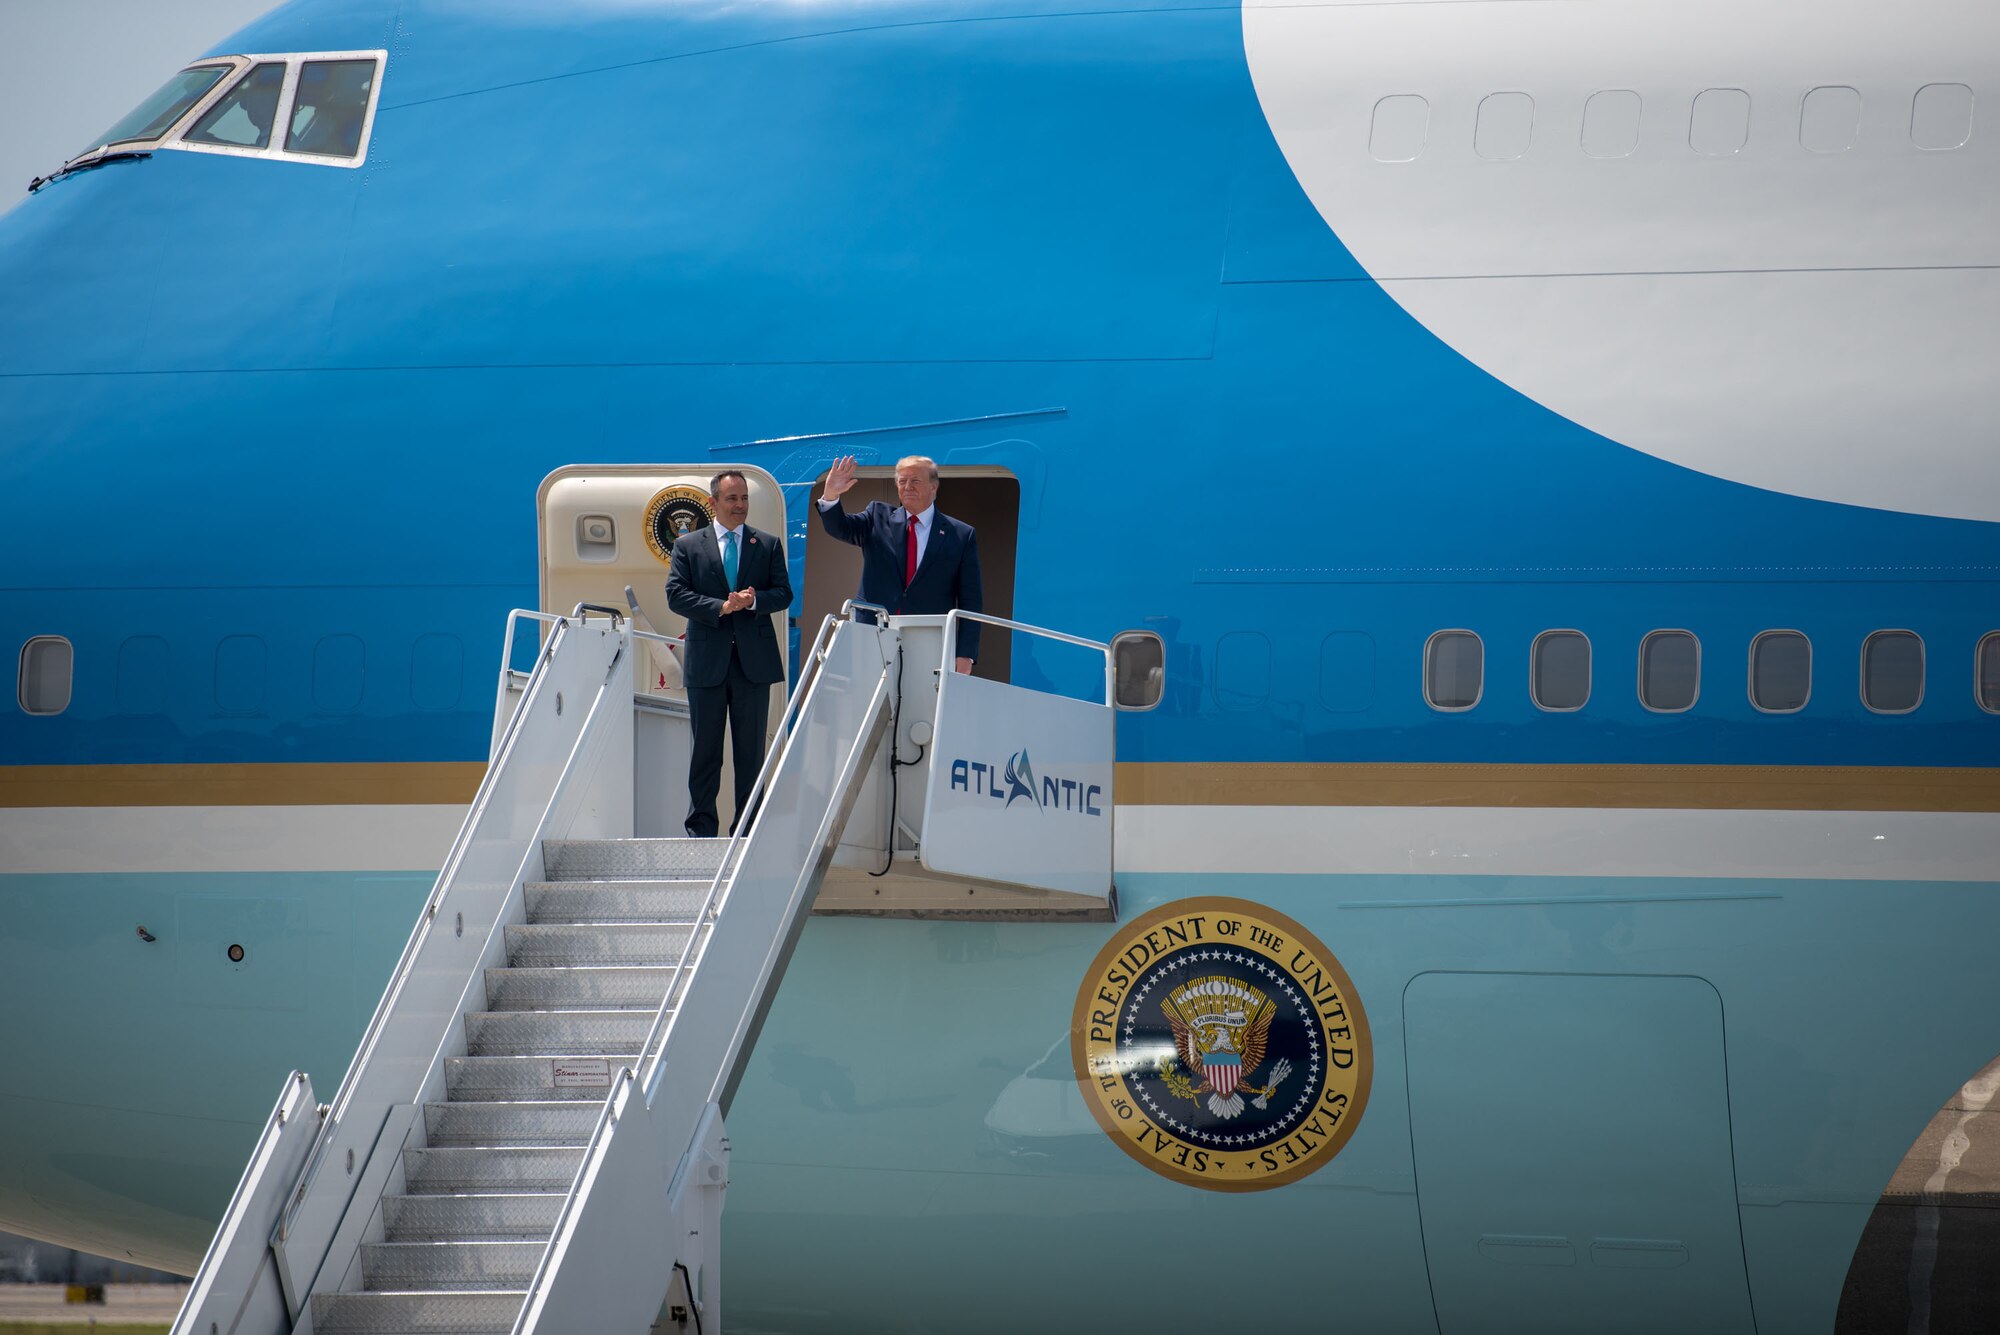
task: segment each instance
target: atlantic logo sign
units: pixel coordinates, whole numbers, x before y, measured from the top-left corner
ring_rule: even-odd
[[[1099,783],[1054,775],[1037,776],[1025,747],[1011,755],[1004,767],[989,761],[955,758],[951,764],[949,788],[969,795],[989,797],[1010,808],[1019,800],[1045,812],[1069,812],[1101,819],[1103,788]]]

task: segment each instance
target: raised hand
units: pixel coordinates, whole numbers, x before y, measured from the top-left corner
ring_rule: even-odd
[[[822,499],[827,500],[837,499],[853,486],[857,479],[857,467],[855,457],[851,455],[837,458],[832,465],[823,488]]]

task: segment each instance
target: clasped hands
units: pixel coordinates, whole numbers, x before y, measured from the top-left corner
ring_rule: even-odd
[[[721,615],[728,615],[738,611],[748,610],[754,607],[755,590],[747,587],[728,594],[723,601]]]

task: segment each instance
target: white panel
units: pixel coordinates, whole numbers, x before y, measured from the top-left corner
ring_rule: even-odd
[[[923,866],[933,871],[1092,896],[1107,895],[1111,885],[1114,712],[1109,708],[960,674],[947,672],[940,684],[922,852]]]
[[[1972,0],[1894,7],[1865,1],[1626,0],[1616,4],[1260,4],[1242,10],[1248,66],[1275,138],[1318,211],[1354,255],[1415,318],[1484,370],[1593,432],[1692,468],[1774,490],[1885,509],[2000,520],[2000,452],[1987,448],[1986,424],[2000,418],[1999,333],[1991,315],[2000,300],[2000,137],[1972,135],[1945,172],[1910,140],[1915,93],[1946,74],[1974,88],[2000,74],[2000,7]],[[1469,144],[1473,110],[1498,71],[1535,100],[1539,148],[1502,171],[1484,170]],[[1390,170],[1354,149],[1388,95],[1425,96],[1436,120],[1423,156]],[[1801,99],[1832,76],[1856,90],[1864,106],[1854,148],[1830,156],[1800,144]],[[1690,109],[1703,89],[1739,87],[1751,100],[1747,142],[1730,156],[1704,157],[1689,148]],[[1629,158],[1615,154],[1639,100],[1646,108]]]
[[[466,814],[465,805],[310,805],[262,807],[184,806],[29,808],[0,809],[0,846],[8,850],[6,871],[17,873],[435,871],[442,863]]]
[[[1599,877],[1757,877],[1783,879],[1995,882],[2000,879],[2000,814],[1974,813],[1653,810],[1641,809],[1126,806],[1117,811],[1117,862],[1121,875],[1138,872]]]
[[[1370,154],[1379,162],[1411,162],[1420,155],[1425,145],[1428,127],[1429,107],[1422,97],[1410,95],[1393,95],[1376,102],[1370,133]]]

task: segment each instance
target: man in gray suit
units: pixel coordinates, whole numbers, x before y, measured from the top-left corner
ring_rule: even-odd
[[[709,480],[715,523],[680,536],[673,546],[666,590],[670,608],[686,619],[684,674],[693,732],[686,831],[690,837],[714,837],[718,832],[717,804],[725,723],[731,736],[736,809],[730,832],[743,820],[764,755],[770,686],[785,677],[774,621],[794,598],[782,538],[748,527],[748,481],[740,471],[724,470]]]

